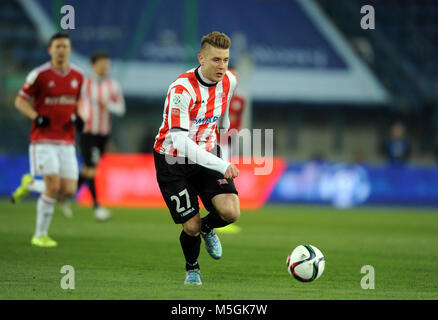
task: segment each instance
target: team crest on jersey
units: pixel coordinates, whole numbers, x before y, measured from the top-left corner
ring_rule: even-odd
[[[55,83],[52,79],[50,82],[49,80],[48,87],[51,88],[55,86]]]
[[[71,82],[71,87],[75,89],[76,88],[78,87],[78,81],[75,79],[74,78]]]
[[[219,95],[221,99],[225,98],[226,94],[227,93],[223,92]]]
[[[175,95],[173,98],[173,103],[176,105],[180,104],[181,100],[180,95]]]

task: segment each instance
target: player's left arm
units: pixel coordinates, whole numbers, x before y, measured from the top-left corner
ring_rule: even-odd
[[[106,108],[112,113],[119,116],[123,116],[126,112],[126,106],[124,96],[121,88],[117,81],[111,80],[111,87],[110,98],[107,104],[106,103]]]
[[[230,126],[229,111],[230,104],[228,103],[225,111],[223,115],[220,117],[218,125],[218,133],[223,134],[225,134],[228,130]]]
[[[84,127],[85,123],[81,115],[83,114],[81,98],[81,94],[83,86],[83,78],[81,79],[79,88],[81,88],[79,92],[77,97],[77,101],[75,111],[71,116],[71,119],[75,126],[78,132],[82,132]]]
[[[224,134],[228,131],[230,127],[229,110],[230,106],[231,98],[234,94],[235,90],[237,86],[237,78],[230,71],[230,78],[229,76],[231,86],[229,94],[229,100],[228,98],[226,109],[224,113],[220,118],[218,124],[218,133],[220,134]]]

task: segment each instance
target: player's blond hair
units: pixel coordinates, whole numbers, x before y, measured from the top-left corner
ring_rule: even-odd
[[[201,46],[200,50],[201,52],[208,46],[206,45],[210,45],[216,48],[223,49],[229,49],[231,45],[231,41],[229,37],[225,34],[217,31],[214,31],[204,36],[203,37],[201,41]]]

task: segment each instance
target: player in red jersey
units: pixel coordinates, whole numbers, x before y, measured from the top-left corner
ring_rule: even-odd
[[[73,196],[77,188],[78,166],[75,150],[75,128],[82,130],[84,123],[78,112],[78,101],[83,80],[83,74],[78,68],[68,62],[71,51],[71,42],[68,33],[57,33],[51,37],[48,46],[48,52],[51,57],[50,61],[32,70],[29,74],[15,101],[15,106],[21,113],[32,121],[29,152],[31,173],[23,176],[21,185],[12,195],[13,203],[17,202],[31,191],[42,193],[37,202],[36,231],[31,241],[32,245],[43,247],[54,247],[58,243],[48,236],[48,231],[54,211],[54,206],[58,198],[68,198]],[[36,175],[43,177],[43,181],[34,179]]]

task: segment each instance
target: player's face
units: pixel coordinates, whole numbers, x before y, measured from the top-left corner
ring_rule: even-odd
[[[202,67],[203,76],[209,80],[214,82],[218,82],[222,80],[227,70],[229,61],[229,49],[216,48],[212,46],[208,45],[198,56],[199,61]]]
[[[66,38],[59,38],[61,39],[56,39],[52,41],[51,45],[49,48],[49,53],[53,60],[58,63],[62,63],[67,62],[68,59],[71,53],[71,46],[70,39]]]
[[[110,60],[105,58],[103,58],[96,61],[93,66],[94,72],[98,75],[102,77],[107,75],[109,71],[110,65]]]

